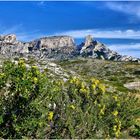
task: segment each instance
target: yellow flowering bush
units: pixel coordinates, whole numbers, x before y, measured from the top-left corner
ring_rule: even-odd
[[[122,130],[127,128],[133,125],[133,121],[136,117],[136,115],[139,110],[134,109],[137,102],[136,98],[128,95],[115,93],[109,92],[106,89],[105,85],[100,81],[94,78],[86,80],[76,77],[71,77],[65,82],[62,80],[49,78],[45,71],[41,73],[37,66],[32,66],[27,68],[24,59],[20,59],[17,64],[10,62],[5,62],[2,68],[0,75],[0,95],[0,138],[9,139],[19,139],[23,138],[34,139],[76,139],[117,138],[121,138],[121,134]]]
[[[52,111],[48,113],[48,120],[51,121],[52,121],[54,113]]]

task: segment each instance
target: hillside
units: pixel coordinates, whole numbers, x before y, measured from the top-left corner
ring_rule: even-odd
[[[118,138],[139,138],[140,126],[140,101],[140,63],[139,59],[128,56],[123,56],[107,48],[104,44],[94,40],[91,36],[87,36],[85,42],[80,44],[80,50],[78,49],[72,37],[66,36],[62,36],[46,37],[29,42],[23,42],[17,41],[15,35],[10,35],[6,36],[1,36],[0,39],[1,48],[0,55],[0,92],[1,96],[0,101],[0,110],[2,113],[0,116],[0,138],[9,139],[9,138],[20,139],[39,139],[41,138],[46,139],[50,138],[55,139],[75,139]]]

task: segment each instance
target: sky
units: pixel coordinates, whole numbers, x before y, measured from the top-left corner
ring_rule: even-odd
[[[136,1],[136,2],[131,1],[127,2],[127,1],[123,2],[107,1],[70,1],[72,2],[64,1],[59,2],[53,1],[28,1],[4,2],[0,1],[0,34],[4,35],[12,33],[17,35],[17,40],[28,41],[45,36],[58,35],[66,35],[73,36],[77,44],[84,40],[84,37],[90,33],[93,37],[93,38],[103,43],[111,49],[116,51],[124,55],[129,55],[140,58],[140,2]]]

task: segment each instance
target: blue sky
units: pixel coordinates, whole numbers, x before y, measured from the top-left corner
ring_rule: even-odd
[[[12,33],[16,34],[19,40],[27,41],[35,39],[41,37],[51,35],[69,35],[74,37],[78,44],[86,35],[91,34],[96,39],[103,42],[112,49],[119,52],[119,53],[124,54],[131,55],[136,57],[140,57],[140,2],[113,2],[109,1],[97,2],[79,2],[81,1],[66,2],[40,1],[33,2],[0,2],[0,34],[7,34]]]

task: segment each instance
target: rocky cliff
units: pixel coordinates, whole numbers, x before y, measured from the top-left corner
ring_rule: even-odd
[[[13,56],[18,55],[28,56],[29,54],[34,56],[37,57],[41,58],[45,57],[46,58],[61,59],[77,57],[77,56],[88,57],[97,58],[106,60],[121,61],[132,61],[136,62],[140,61],[139,59],[134,58],[130,56],[123,56],[114,51],[113,51],[108,48],[103,44],[93,39],[92,36],[88,35],[86,38],[85,42],[84,42],[79,45],[81,49],[78,50],[76,46],[73,38],[69,36],[56,36],[46,37],[38,39],[28,42],[23,42],[19,41],[16,39],[16,35],[12,34],[9,35],[1,36],[0,37],[0,52],[1,54],[9,57]]]
[[[92,36],[88,35],[86,38],[85,42],[80,45],[82,47],[80,51],[80,54],[85,57],[89,57],[102,59],[106,60],[121,61],[129,61],[138,62],[139,60],[139,59],[129,56],[124,55],[124,56],[119,54],[119,53],[116,52],[111,50],[103,44],[93,39]]]
[[[0,52],[1,54],[11,56],[17,54],[23,54],[23,55],[31,53],[36,55],[39,56],[45,55],[47,57],[56,57],[56,55],[60,57],[65,57],[62,55],[64,55],[68,56],[73,54],[76,48],[73,38],[69,36],[58,36],[46,37],[35,40],[28,42],[22,42],[17,40],[15,35],[11,34],[10,35],[0,36]],[[61,55],[63,56],[60,56]]]

